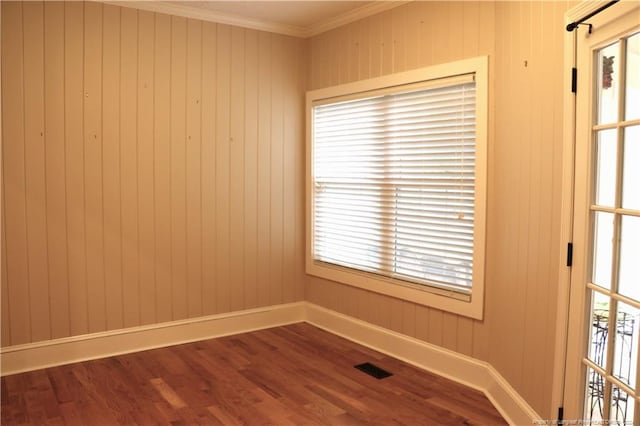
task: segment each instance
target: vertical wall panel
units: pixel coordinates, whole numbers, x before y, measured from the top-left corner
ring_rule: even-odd
[[[407,7],[401,8],[395,8],[391,10],[391,32],[392,42],[391,46],[392,52],[392,70],[395,72],[407,69],[406,53],[406,44],[410,41],[405,38],[405,32],[407,23],[406,16]]]
[[[201,155],[202,150],[201,131],[202,112],[201,107],[202,81],[202,22],[189,19],[187,27],[187,97],[186,124],[187,138],[186,142],[187,232],[187,282],[188,316],[193,317],[202,315],[202,216]]]
[[[2,320],[9,319],[2,327],[3,333],[3,343],[15,344],[26,343],[31,340],[31,318],[29,294],[26,216],[26,195],[24,161],[24,107],[23,84],[23,52],[22,3],[7,3],[2,5],[2,76],[2,142],[3,177],[2,199],[3,223],[2,238],[3,242],[2,305],[3,311]]]
[[[231,71],[230,67],[231,55],[230,47],[231,41],[231,30],[229,26],[223,25],[217,25],[216,70],[216,161],[215,165],[216,221],[216,282],[220,284],[216,286],[216,312],[222,312],[229,311],[231,304],[231,290],[228,285],[230,278],[229,268],[230,262],[229,247],[231,235],[230,230],[230,211],[229,207],[230,199],[229,181],[230,165],[230,106],[231,101],[230,87]]]
[[[481,20],[482,16],[480,13],[481,4],[478,2],[470,2],[463,7],[462,14],[458,18],[462,23],[461,33],[462,41],[462,48],[465,56],[479,55],[478,46],[479,42],[480,24],[484,25],[488,24]]]
[[[406,53],[405,60],[405,69],[412,69],[420,66],[420,49],[415,45],[420,41],[421,27],[421,23],[423,18],[419,12],[420,3],[414,2],[406,7],[406,13],[404,34],[405,38],[405,49]]]
[[[155,14],[154,66],[154,178],[154,225],[156,272],[155,276],[156,304],[157,322],[164,322],[172,319],[172,301],[171,284],[172,280],[171,257],[171,176],[169,172],[171,168],[171,74],[171,19],[168,15]]]
[[[245,61],[245,29],[234,27],[231,30],[230,51],[230,81],[229,164],[229,208],[231,213],[229,217],[229,252],[230,256],[229,267],[230,305],[231,311],[240,309],[244,304],[244,280],[245,276],[244,263],[244,216],[232,213],[244,211],[244,198],[243,194],[244,182],[244,151],[245,137],[244,133]]]
[[[139,249],[138,214],[137,131],[137,124],[138,46],[138,12],[124,7],[121,11],[121,66],[120,89],[121,161],[120,165],[121,175],[121,210],[122,226],[121,230],[123,291],[123,316],[124,326],[128,327],[140,325],[140,316]]]
[[[186,132],[186,66],[187,20],[183,18],[172,17],[171,64],[171,189],[171,219],[172,241],[172,282],[173,318],[183,318],[187,316],[187,304],[186,243],[186,148],[185,144]]]
[[[65,2],[65,51],[64,58],[65,70],[64,95],[65,130],[66,197],[67,207],[67,238],[69,285],[69,319],[71,336],[88,333],[88,301],[86,279],[85,201],[84,182],[84,122],[83,118],[84,92],[83,68],[84,42],[84,4],[79,2]]]
[[[528,258],[527,307],[524,323],[524,352],[523,363],[532,367],[527,372],[522,371],[523,394],[528,395],[534,406],[543,406],[546,402],[545,393],[552,385],[552,380],[545,373],[552,368],[553,359],[548,357],[537,363],[532,353],[539,347],[553,347],[554,334],[550,327],[541,332],[538,328],[542,317],[546,323],[555,323],[555,300],[557,265],[553,260],[562,258],[554,241],[558,232],[558,223],[553,214],[559,210],[558,192],[537,190],[537,188],[552,188],[558,186],[559,180],[561,152],[555,150],[560,144],[538,143],[547,140],[562,140],[561,127],[556,125],[562,121],[562,82],[554,75],[561,75],[563,68],[560,61],[547,65],[546,56],[562,57],[562,34],[553,30],[563,25],[562,15],[569,5],[557,2],[544,8],[542,4],[532,3],[528,11],[527,23],[534,31],[529,37],[530,51],[526,59],[532,93],[530,113],[527,118],[530,122],[530,162],[531,166],[530,183],[532,190],[530,197],[531,212],[528,233],[532,247]],[[528,373],[544,380],[527,381]],[[553,127],[546,123],[554,123]]]
[[[524,118],[525,124],[522,130],[527,133],[528,159],[529,164],[526,170],[528,179],[527,186],[531,192],[528,197],[528,216],[526,225],[526,239],[532,243],[523,267],[526,292],[526,305],[532,308],[525,310],[524,321],[524,336],[528,338],[523,341],[523,364],[532,366],[525,372],[523,368],[520,373],[520,379],[521,387],[526,389],[526,393],[535,397],[531,402],[536,405],[541,405],[544,400],[541,390],[542,381],[528,381],[529,374],[536,376],[544,375],[544,362],[538,363],[528,353],[535,347],[543,347],[545,342],[545,334],[536,330],[539,313],[545,311],[545,306],[540,303],[544,287],[536,285],[542,281],[541,273],[545,274],[549,267],[542,271],[541,266],[542,251],[538,245],[539,237],[546,232],[541,229],[541,191],[536,191],[535,187],[541,182],[540,169],[541,162],[540,149],[543,144],[532,143],[536,140],[540,140],[542,126],[540,122],[542,97],[536,95],[536,91],[544,91],[543,87],[538,85],[535,77],[541,70],[537,69],[540,65],[539,45],[534,41],[537,36],[530,30],[520,44],[528,47],[520,50],[521,69],[524,74],[525,83],[528,88],[526,92],[530,109]],[[532,2],[522,7],[521,25],[541,31],[553,32],[551,28],[540,28],[539,23],[542,8]]]
[[[529,247],[519,247],[520,234],[518,233],[520,222],[518,218],[519,185],[522,181],[522,175],[519,171],[523,158],[518,155],[518,151],[524,151],[527,147],[521,146],[522,140],[517,130],[517,123],[523,115],[519,108],[514,110],[512,118],[496,128],[496,175],[511,176],[511,180],[507,178],[498,190],[505,198],[497,207],[493,216],[496,221],[494,232],[500,232],[513,237],[503,240],[495,257],[489,257],[488,274],[494,274],[497,280],[494,286],[499,287],[497,302],[502,306],[509,290],[513,291],[510,302],[504,306],[504,314],[510,321],[492,323],[491,335],[500,334],[506,336],[521,336],[514,339],[499,352],[490,351],[490,359],[498,365],[503,365],[502,373],[509,380],[519,379],[518,365],[508,361],[517,357],[522,349],[522,337],[521,330],[524,312],[525,294],[522,281],[518,280],[519,253]],[[505,23],[497,30],[496,37],[500,40],[496,45],[496,50],[501,53],[497,60],[501,62],[497,67],[496,78],[500,82],[497,97],[505,101],[497,103],[496,114],[506,114],[510,107],[507,101],[508,92],[517,80],[515,75],[519,70],[520,61],[513,58],[519,56],[512,34],[519,25],[519,13],[520,3],[511,6],[504,4],[497,5],[497,9],[502,18],[497,20]],[[514,137],[514,144],[508,139]]]
[[[430,312],[429,308],[422,306],[418,306],[404,302],[405,306],[405,315],[405,327],[415,327],[415,337],[429,342],[429,322]],[[413,315],[409,314],[413,313]]]
[[[442,346],[443,332],[443,311],[433,308],[429,308],[428,335],[428,341],[432,343],[437,345]]]
[[[154,164],[155,160],[154,145],[154,67],[155,23],[154,14],[144,11],[138,11],[138,78],[137,89],[138,93],[137,104],[137,163],[138,185],[138,230],[139,240],[138,244],[139,266],[140,316],[141,324],[150,324],[156,322],[156,272],[154,196]]]
[[[203,23],[202,60],[202,169],[201,176],[203,189],[202,196],[202,246],[203,270],[202,274],[203,284],[203,314],[213,314],[216,310],[216,288],[219,283],[216,280],[216,199],[216,107],[216,49],[217,45],[216,36],[216,24],[210,23]]]
[[[389,10],[381,14],[381,19],[380,30],[382,34],[381,43],[381,75],[385,75],[399,70],[397,67],[394,71],[394,52],[393,48],[394,44],[393,21],[393,10]]]
[[[1,323],[1,343],[3,347],[11,345],[11,335],[9,301],[8,283],[7,268],[7,254],[5,232],[0,236],[1,244],[1,262],[0,266],[1,270],[1,304],[0,309],[2,310],[0,319]],[[5,222],[4,199],[2,199],[3,206],[2,209],[2,222],[3,232],[6,227]]]
[[[451,17],[450,12],[450,2],[439,1],[441,2],[434,2],[430,11],[433,15],[433,19],[429,22],[432,26],[430,30],[432,53],[432,63],[437,64],[445,62],[452,59],[452,56],[456,55],[460,56],[460,52],[449,52],[450,41],[449,37],[450,33],[450,26],[457,22],[458,16]],[[455,30],[459,30],[458,26]]]
[[[102,12],[103,4],[99,3],[89,2],[85,3],[84,30],[85,41],[84,46],[84,153],[85,173],[84,177],[85,187],[85,230],[87,261],[86,281],[88,297],[89,325],[89,332],[104,331],[106,327],[104,268],[104,256],[102,169]]]
[[[104,245],[105,295],[107,329],[117,329],[123,327],[122,285],[121,202],[120,194],[121,180],[120,160],[121,156],[120,133],[120,87],[121,45],[120,8],[113,6],[105,5],[103,11],[103,95],[102,99],[103,143],[102,161],[103,169],[103,185]]]
[[[350,51],[348,67],[348,80],[358,80],[359,70],[360,58],[361,49],[359,45],[359,25],[353,25],[348,27],[347,32],[348,39],[346,41],[348,48]]]
[[[449,20],[450,24],[447,28],[448,33],[447,37],[448,41],[447,46],[447,54],[444,59],[447,61],[453,60],[457,56],[464,52],[463,40],[464,34],[459,25],[456,27],[451,27],[453,22],[464,24],[465,9],[469,9],[473,7],[473,3],[466,4],[462,2],[447,2],[448,8]]]
[[[389,298],[388,309],[386,305],[383,309],[387,309],[389,321],[388,328],[394,331],[398,332],[402,332],[402,313],[401,304],[404,302],[399,299],[393,298]]]
[[[282,254],[283,276],[282,282],[283,296],[282,302],[290,302],[295,300],[296,263],[303,260],[296,256],[295,243],[296,185],[297,176],[296,163],[298,159],[297,153],[303,134],[297,125],[285,125],[283,131],[283,154],[282,158],[283,182],[283,202],[281,215],[283,224],[282,232],[283,244]],[[283,73],[288,74],[289,78],[294,84],[286,85],[283,89],[284,93],[283,106],[283,123],[286,122],[286,117],[294,117],[299,114],[301,106],[297,100],[299,88],[297,84],[298,76],[296,70],[296,53],[294,43],[287,38],[283,38],[284,54],[283,64],[284,68]]]
[[[442,322],[442,346],[448,349],[456,351],[457,347],[458,320],[460,317],[454,314],[448,312],[444,312]]]
[[[247,30],[245,34],[245,62],[244,66],[245,76],[244,105],[244,186],[243,190],[244,196],[244,233],[244,300],[247,307],[254,307],[258,305],[258,295],[259,277],[257,268],[258,260],[258,235],[257,226],[259,213],[258,206],[258,106],[259,93],[258,79],[259,73],[258,54],[258,32]]]
[[[336,51],[336,63],[335,63],[338,76],[338,81],[342,82],[346,82],[350,81],[350,75],[353,68],[353,64],[357,62],[357,53],[355,57],[349,55],[341,57],[341,55]],[[336,43],[341,43],[344,52],[350,52],[349,47],[349,35],[351,26],[346,26],[340,27],[333,31]]]
[[[370,67],[371,57],[370,40],[369,36],[370,32],[370,19],[365,19],[360,21],[359,25],[357,27],[357,37],[356,42],[359,50],[358,55],[358,60],[357,79],[366,79],[370,77]]]
[[[284,156],[284,92],[284,82],[286,78],[283,63],[284,55],[283,37],[275,34],[272,38],[272,57],[271,96],[271,115],[272,119],[271,130],[270,159],[271,163],[270,184],[270,245],[269,249],[270,271],[270,280],[272,287],[270,294],[271,305],[282,302],[283,260],[283,208],[284,196],[283,192],[284,174],[281,166]]]
[[[65,142],[64,107],[64,4],[44,2],[44,59],[45,115],[46,189],[48,256],[51,337],[56,338],[69,335],[69,295],[67,265],[67,221],[65,199],[66,190],[65,179]]]
[[[258,178],[258,225],[258,236],[257,240],[258,252],[258,277],[270,277],[271,264],[269,259],[270,253],[270,217],[271,135],[271,101],[272,89],[271,85],[272,75],[272,41],[273,35],[266,33],[260,33],[258,41],[258,66],[261,71],[258,80],[258,166],[257,170]],[[258,286],[258,304],[269,304],[274,283],[268,278],[265,284]]]
[[[369,77],[379,77],[382,73],[382,54],[383,50],[382,45],[382,34],[383,36],[382,27],[382,15],[379,14],[369,18],[368,19],[370,23],[369,28],[369,33],[368,37],[370,41],[368,43],[371,54],[370,56]],[[323,84],[326,85],[330,85],[330,81]],[[315,84],[315,80],[313,80],[309,83]],[[331,48],[331,46],[327,46],[327,50]],[[311,57],[314,58],[313,51]]]
[[[514,154],[511,158],[517,158],[516,167],[519,163],[518,179],[513,181],[515,185],[514,194],[517,201],[517,209],[515,213],[517,220],[516,226],[518,238],[516,242],[517,259],[516,268],[516,280],[521,290],[517,292],[523,298],[519,306],[527,306],[531,304],[530,292],[534,290],[530,285],[530,280],[535,271],[529,270],[529,260],[538,254],[529,242],[533,236],[529,234],[529,225],[537,220],[532,209],[532,199],[538,192],[531,186],[537,184],[532,181],[532,137],[530,116],[534,109],[514,108],[515,114],[514,121],[518,126],[511,135],[512,146],[520,146],[520,155]],[[511,36],[512,44],[510,71],[515,82],[520,82],[519,101],[532,106],[532,77],[527,63],[531,52],[531,43],[532,31],[518,31],[519,28],[530,28],[530,13],[531,3],[522,2],[512,18]],[[509,365],[514,366],[514,376],[510,376],[510,382],[519,388],[523,387],[523,370],[521,366],[516,366],[510,361]],[[516,356],[524,353],[524,342],[526,334],[522,332],[520,341],[511,345]],[[525,309],[518,313],[519,319],[515,322],[521,329],[525,329],[526,317],[530,311]],[[501,104],[506,108],[513,107],[510,101],[506,101]]]
[[[24,64],[24,134],[25,154],[27,241],[28,252],[30,308],[32,313],[31,338],[35,340],[44,340],[50,338],[51,333],[50,324],[47,241],[46,206],[46,185],[44,121],[44,88],[43,3],[28,2],[23,4]]]
[[[294,221],[296,232],[296,278],[294,284],[294,290],[295,300],[301,300],[306,299],[306,287],[304,284],[306,280],[305,263],[305,246],[306,232],[305,225],[306,221],[305,217],[306,201],[306,180],[305,176],[306,158],[306,144],[297,144],[297,154],[295,164],[296,172],[295,177],[296,207],[295,221]],[[297,43],[295,57],[297,61],[299,91],[304,92],[307,90],[309,82],[308,77],[311,64],[309,52],[310,42]],[[299,133],[299,138],[304,141],[306,137],[306,111],[305,98],[301,96],[296,97],[298,104],[298,117],[295,123]]]
[[[417,5],[416,13],[420,18],[420,25],[418,41],[419,45],[416,50],[419,58],[419,65],[424,66],[429,64],[433,64],[433,44],[440,39],[435,34],[434,25],[435,27],[435,20],[439,18],[431,11],[432,5],[424,2],[418,2]]]

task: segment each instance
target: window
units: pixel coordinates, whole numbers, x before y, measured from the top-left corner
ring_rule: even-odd
[[[476,318],[482,318],[484,275],[485,190],[486,180],[487,59],[482,57],[309,92],[307,96],[308,126],[308,188],[307,273]]]

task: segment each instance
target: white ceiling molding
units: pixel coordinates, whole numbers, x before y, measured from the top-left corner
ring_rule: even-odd
[[[396,7],[411,2],[398,0],[377,1],[365,4],[350,11],[320,22],[315,23],[309,26],[303,26],[291,25],[226,13],[176,2],[162,1],[145,1],[110,0],[102,2],[108,4],[196,19],[280,34],[302,38],[308,38],[341,26]]]
[[[407,1],[393,0],[388,0],[384,1],[377,1],[369,3],[345,13],[327,20],[315,24],[306,29],[306,33],[303,37],[311,37],[341,26],[351,23],[356,21],[385,11],[411,2],[411,0]]]
[[[230,25],[287,35],[302,38],[306,37],[307,32],[306,28],[295,26],[258,20],[237,15],[227,14],[219,12],[191,6],[161,1],[128,1],[104,1],[104,3],[120,6],[161,13]]]

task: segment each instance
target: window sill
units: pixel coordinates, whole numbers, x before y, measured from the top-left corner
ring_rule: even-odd
[[[369,273],[351,270],[347,268],[329,264],[307,260],[306,269],[307,274],[363,289],[369,291],[389,296],[445,311],[479,320],[483,320],[483,294],[474,290],[471,294],[467,294],[440,288],[413,284],[391,278],[384,277]]]

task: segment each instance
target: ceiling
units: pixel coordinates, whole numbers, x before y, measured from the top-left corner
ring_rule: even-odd
[[[400,5],[408,2],[391,0],[383,1],[272,1],[268,0],[258,1],[108,1],[108,3],[199,19],[306,38],[348,23]]]

